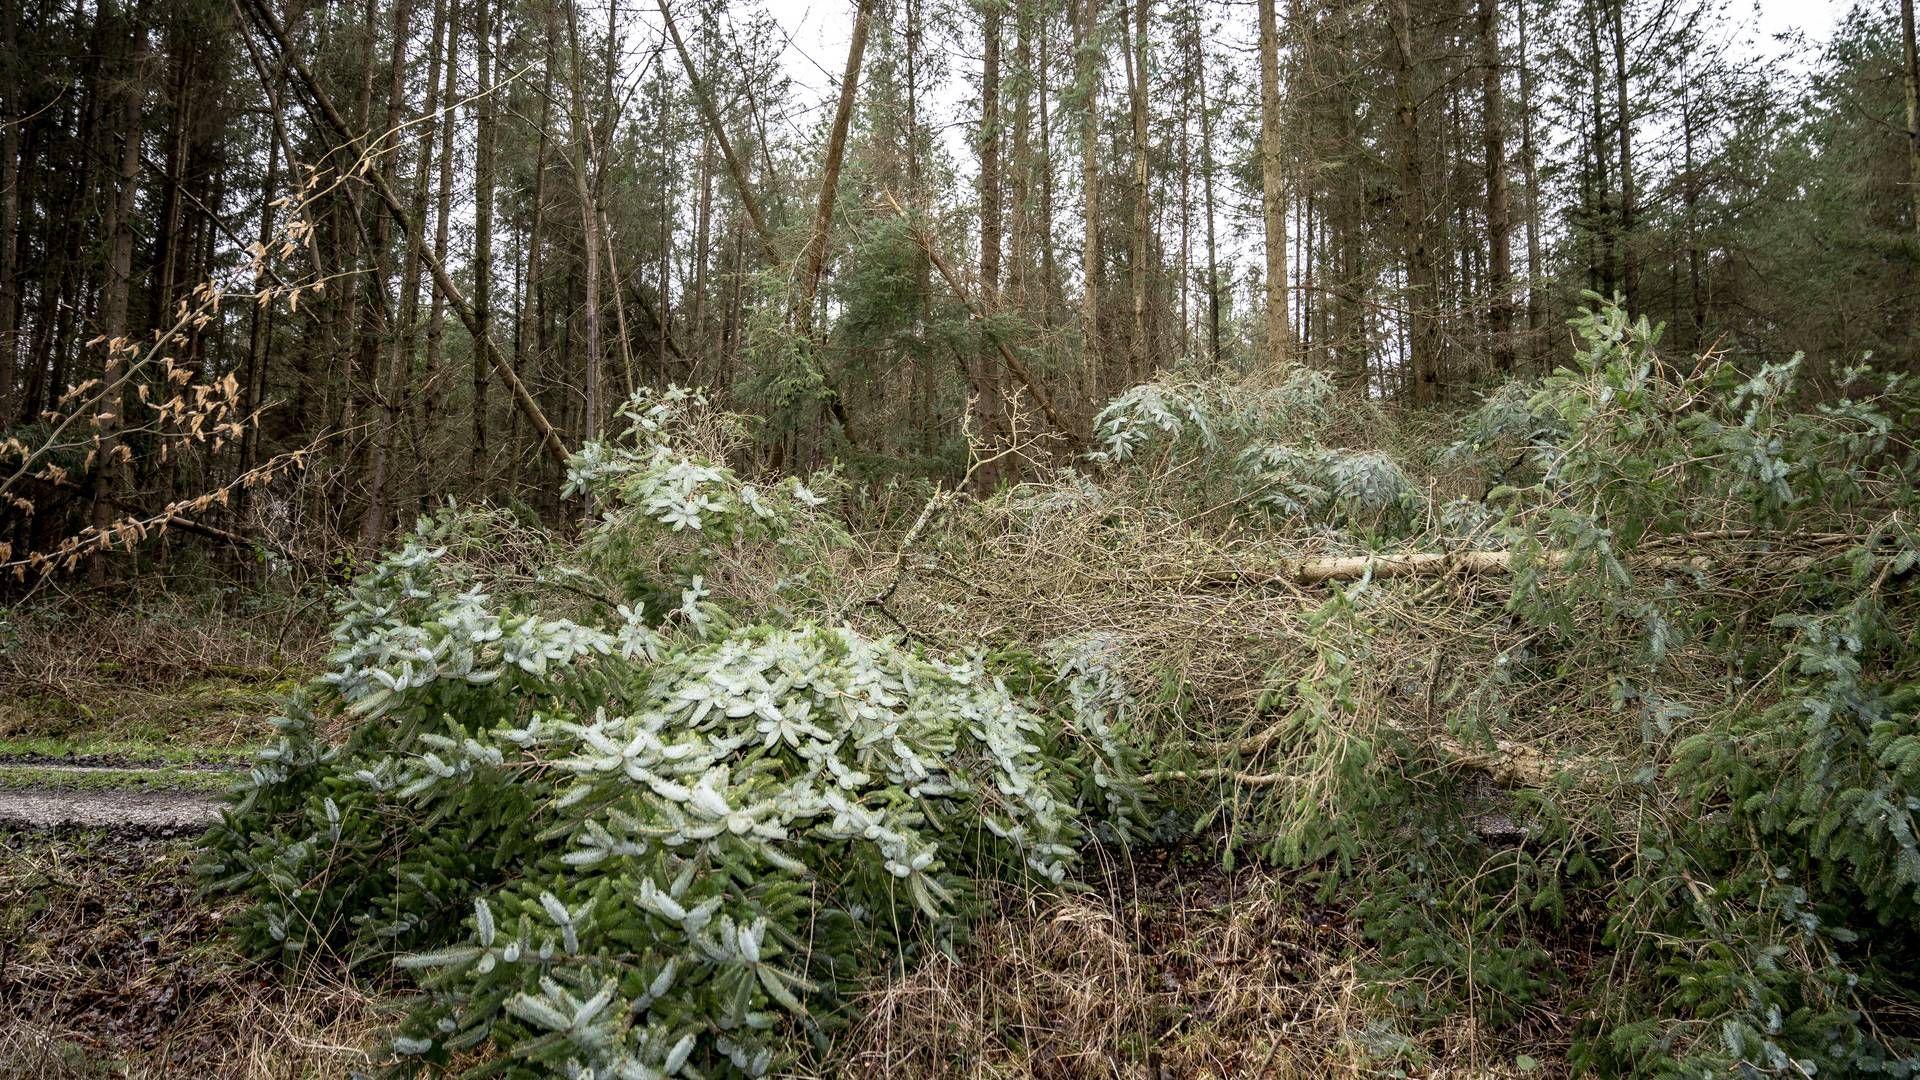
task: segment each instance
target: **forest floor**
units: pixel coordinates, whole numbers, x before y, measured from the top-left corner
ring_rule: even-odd
[[[1404,1028],[1382,1011],[1367,948],[1342,905],[1318,901],[1307,884],[1249,861],[1237,870],[1223,869],[1218,848],[1194,843],[1122,854],[1100,849],[1085,887],[1061,895],[1002,889],[967,942],[950,955],[939,951],[876,985],[854,1011],[859,1019],[824,1058],[796,1068],[801,1076],[1182,1078],[1372,1076],[1393,1060],[1400,1076],[1513,1076],[1511,1063],[1473,1056],[1474,1032]],[[250,964],[230,951],[220,933],[224,911],[198,895],[192,873],[196,828],[121,826],[108,828],[0,829],[0,1016],[0,1077],[159,1077],[193,1072],[224,1077],[332,1077],[370,1066],[384,1026],[396,1019],[377,989],[351,983],[330,967],[287,975]],[[1565,1036],[1545,1013],[1538,1028],[1544,1061]]]
[[[376,998],[328,971],[291,979],[253,965],[227,948],[219,932],[224,912],[199,895],[192,868],[197,840],[265,735],[273,700],[310,673],[319,633],[273,612],[224,614],[200,596],[164,596],[94,610],[68,605],[16,609],[0,627],[8,639],[0,653],[0,1018],[0,1077],[218,1076],[248,1077],[341,1076],[362,1065],[378,1024]]]
[[[341,1076],[368,1062],[364,1051],[383,1022],[376,999],[328,970],[293,979],[248,963],[231,952],[220,934],[223,912],[199,896],[191,869],[198,827],[118,824],[110,828],[19,829],[0,824],[0,1017],[0,1077],[218,1076],[223,1077]]]

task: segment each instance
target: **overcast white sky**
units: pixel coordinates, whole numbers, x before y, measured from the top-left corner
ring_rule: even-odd
[[[785,29],[791,41],[781,60],[803,104],[811,107],[806,113],[796,112],[795,121],[812,116],[812,109],[824,109],[829,89],[836,84],[842,67],[854,8],[853,0],[757,0]],[[1816,48],[1826,40],[1853,0],[1734,0],[1731,14],[1751,30],[1756,46],[1766,54],[1778,55],[1786,51],[1775,43],[1779,35],[1799,32]],[[955,104],[970,92],[964,81],[973,60],[957,57],[950,84],[934,94],[936,106]],[[965,129],[955,128],[946,132],[949,151],[963,171],[968,167]],[[1251,14],[1247,33],[1251,36]]]
[[[836,80],[843,63],[854,3],[850,0],[760,0],[761,6],[779,20],[793,40],[784,58],[788,72],[798,86],[819,93]],[[1794,31],[1802,32],[1816,45],[1823,43],[1851,4],[1851,0],[1736,0],[1733,13],[1758,31],[1763,47],[1770,47],[1774,36]]]

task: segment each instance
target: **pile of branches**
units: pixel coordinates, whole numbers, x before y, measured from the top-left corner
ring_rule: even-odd
[[[1067,638],[1095,647],[1135,694],[1165,829],[1222,828],[1234,854],[1250,851],[1357,897],[1369,936],[1427,991],[1409,1011],[1511,1030],[1545,1001],[1578,1002],[1586,1018],[1564,1049],[1577,1067],[1619,1074],[1903,1074],[1918,1062],[1911,1019],[1920,1008],[1920,716],[1920,525],[1916,525],[1920,392],[1862,367],[1847,373],[1839,396],[1813,400],[1796,381],[1797,361],[1749,367],[1712,353],[1677,367],[1658,355],[1658,330],[1603,303],[1573,323],[1582,346],[1572,364],[1539,381],[1502,387],[1461,422],[1458,442],[1436,447],[1366,403],[1343,401],[1309,372],[1250,387],[1169,380],[1118,399],[1104,414],[1089,467],[938,519],[895,564],[902,582],[884,593],[885,616],[929,641],[1033,649]]]

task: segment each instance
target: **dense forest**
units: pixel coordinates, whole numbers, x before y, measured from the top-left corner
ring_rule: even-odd
[[[1920,83],[1913,0],[1864,0],[1775,39],[1765,0],[915,0],[564,2],[557,0],[0,0],[0,729],[0,1075],[678,1077],[1914,1076],[1920,1067]]]
[[[967,441],[1010,446],[1039,431],[1071,451],[1104,401],[1167,369],[1248,371],[1298,361],[1395,405],[1463,401],[1501,376],[1548,370],[1566,348],[1565,319],[1588,289],[1666,324],[1671,347],[1776,361],[1804,351],[1816,386],[1866,355],[1900,368],[1913,358],[1916,202],[1910,19],[1891,5],[1857,5],[1822,46],[1763,61],[1738,10],[1707,2],[1262,3],[1257,14],[1196,3],[860,4],[835,92],[816,102],[795,94],[782,65],[782,24],[758,9],[398,2],[357,4],[21,3],[6,5],[0,191],[0,413],[12,432],[12,559],[49,553],[81,528],[160,527],[173,518],[281,544],[374,546],[446,495],[518,500],[551,516],[566,454],[603,434],[618,403],[636,388],[699,384],[761,423],[753,451],[767,465],[950,478],[966,470]],[[975,475],[989,487],[1018,471],[997,465]]]

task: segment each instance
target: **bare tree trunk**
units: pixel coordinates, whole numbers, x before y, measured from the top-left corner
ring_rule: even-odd
[[[1275,0],[1259,0],[1262,182],[1264,235],[1265,240],[1267,360],[1275,368],[1283,367],[1289,360],[1290,340],[1287,286],[1287,210],[1280,122],[1280,99],[1278,81],[1278,34]]]
[[[1908,146],[1910,195],[1913,212],[1913,225],[1916,235],[1920,235],[1920,51],[1916,47],[1916,24],[1914,0],[1901,0],[1901,16],[1904,62],[1904,81]]]
[[[1043,309],[1042,325],[1050,330],[1056,323],[1060,298],[1060,282],[1058,276],[1053,228],[1054,180],[1049,104],[1051,93],[1049,35],[1044,23],[1040,34],[1039,67],[1035,77],[1037,83],[1039,150],[1037,169],[1039,184],[1035,220],[1040,246],[1040,264]]]
[[[1152,237],[1152,210],[1149,200],[1147,148],[1148,105],[1147,36],[1151,0],[1135,0],[1131,38],[1125,32],[1127,13],[1123,8],[1122,19],[1125,65],[1128,78],[1132,132],[1133,219],[1130,240],[1129,273],[1131,288],[1132,332],[1129,344],[1127,382],[1151,379],[1151,348],[1148,332],[1149,263]]]
[[[857,93],[873,0],[859,0],[839,93],[837,107],[829,138],[815,217],[809,240],[801,294],[795,305],[796,325],[803,337],[811,333],[814,308],[828,248],[838,182]]]
[[[180,290],[184,263],[191,259],[190,245],[183,242],[185,182],[190,152],[190,135],[195,99],[192,77],[197,42],[175,40],[162,45],[162,52],[173,52],[175,70],[165,94],[165,104],[170,106],[166,135],[166,156],[160,177],[160,203],[158,221],[154,223],[147,324],[157,327],[169,319]],[[163,43],[169,35],[163,30]]]
[[[492,22],[493,0],[475,0],[474,44],[480,96],[476,104],[474,193],[475,205],[475,227],[473,264],[474,314],[481,338],[488,336],[492,326],[492,294],[495,181],[496,117],[493,80],[495,47]],[[488,368],[481,348],[474,348],[471,367],[471,437],[468,456],[469,480],[477,484],[486,470],[488,421]]]
[[[1519,15],[1519,42],[1523,169],[1527,203],[1527,321],[1530,358],[1540,348],[1539,339],[1544,327],[1544,307],[1540,276],[1542,272],[1540,192],[1534,130],[1531,58],[1529,52],[1527,8],[1533,0],[1517,0]]]
[[[916,210],[925,210],[927,203],[922,157],[923,136],[919,108],[919,58],[923,31],[918,0],[907,0],[903,5],[904,31],[904,65],[906,108],[904,149],[909,200]],[[924,356],[916,356],[913,361],[910,415],[917,419],[922,453],[931,453],[940,434],[934,413],[931,364]],[[931,302],[931,258],[918,261],[915,269],[913,330],[917,334],[924,333],[929,321]]]
[[[694,382],[704,377],[707,358],[708,323],[707,296],[709,277],[709,248],[712,237],[712,133],[703,132],[693,257],[692,334],[692,364],[696,365]]]
[[[122,138],[116,190],[110,205],[106,231],[110,238],[109,266],[101,304],[101,336],[106,339],[107,355],[102,371],[103,400],[96,418],[97,441],[90,521],[95,533],[104,535],[112,525],[115,503],[126,487],[128,454],[120,439],[124,416],[126,362],[134,343],[127,323],[131,286],[134,221],[139,174],[145,82],[142,69],[146,62],[147,36],[142,24],[143,5],[127,15],[125,58],[119,115],[114,118]],[[106,581],[105,553],[96,548],[88,562],[89,583],[98,586]],[[114,19],[113,0],[102,0],[99,16],[104,22]]]
[[[270,122],[275,136],[268,141],[269,158],[261,195],[260,221],[257,237],[260,254],[254,281],[256,291],[263,295],[269,287],[272,277],[267,254],[273,238],[284,120],[283,114],[277,109],[272,111]],[[251,306],[250,339],[245,381],[245,403],[249,412],[263,408],[267,379],[267,359],[272,307],[256,303]],[[242,432],[241,469],[248,473],[258,465],[261,434],[258,423],[247,423]],[[243,508],[250,490],[243,487],[237,496]]]
[[[1438,396],[1438,325],[1433,310],[1437,281],[1430,248],[1425,181],[1412,50],[1412,21],[1408,0],[1390,0],[1394,48],[1395,118],[1399,144],[1403,241],[1406,255],[1408,364],[1412,402],[1422,405],[1434,402]]]
[[[1208,353],[1210,361],[1217,364],[1221,355],[1220,280],[1216,226],[1216,172],[1212,138],[1213,114],[1207,90],[1205,54],[1202,50],[1198,56],[1198,86],[1200,110],[1203,197],[1206,217]]]
[[[979,131],[980,281],[981,303],[988,312],[997,308],[1001,252],[1000,106],[999,97],[1002,14],[998,4],[985,8],[984,42],[981,93],[981,119]],[[969,410],[974,418],[974,438],[983,445],[984,458],[971,474],[976,491],[987,492],[998,486],[1005,464],[997,459],[1006,435],[996,351],[984,340],[967,362],[970,387]]]
[[[513,366],[516,371],[530,371],[547,355],[547,339],[545,279],[546,224],[550,193],[548,179],[552,145],[550,134],[554,99],[552,66],[547,66],[543,74],[539,121],[534,160],[530,218],[526,235],[523,282],[518,287]],[[507,445],[510,450],[519,443],[518,416],[510,415]],[[514,480],[519,479],[521,456],[516,451],[511,456]]]
[[[570,46],[567,65],[570,100],[569,119],[569,157],[582,228],[582,262],[584,278],[584,300],[581,319],[584,348],[582,441],[592,441],[601,437],[603,374],[599,318],[601,245],[598,208],[593,178],[594,156],[589,128],[578,26],[578,4],[570,0],[567,5],[567,30]],[[559,64],[557,29],[549,22],[550,63]]]
[[[1003,294],[1011,307],[1024,312],[1031,308],[1030,287],[1033,189],[1032,110],[1036,77],[1030,30],[1033,13],[1016,7],[1014,18],[1015,33],[1012,119],[1010,125],[1011,146],[1007,185],[1010,193],[1007,226],[1008,255],[1007,286]]]
[[[1640,265],[1634,233],[1636,216],[1636,198],[1632,153],[1632,115],[1629,94],[1629,70],[1627,65],[1624,0],[1613,0],[1612,33],[1620,189],[1619,238],[1625,299],[1628,310],[1638,310],[1640,288]]]
[[[430,39],[425,97],[419,119],[410,215],[405,238],[406,256],[402,264],[398,323],[390,329],[389,356],[381,395],[387,420],[377,434],[376,453],[381,464],[380,487],[370,492],[370,517],[377,512],[380,532],[366,538],[370,545],[380,540],[391,518],[391,506],[399,501],[398,485],[388,479],[402,424],[410,420],[410,410],[401,403],[414,389],[413,367],[418,344],[422,249],[426,242],[424,231],[429,201],[441,91],[440,82],[443,63],[452,64],[445,46],[456,33],[445,0],[435,0]]]
[[[1509,183],[1505,147],[1504,89],[1499,37],[1498,0],[1478,0],[1482,59],[1482,96],[1486,183],[1486,219],[1489,256],[1489,333],[1494,369],[1503,375],[1513,369]]]
[[[2,88],[6,100],[0,107],[0,429],[9,426],[15,414],[15,386],[18,363],[18,334],[20,306],[17,270],[19,252],[21,119],[25,74],[19,63],[19,0],[0,0],[0,72],[4,72],[8,81]]]
[[[548,456],[563,468],[570,454],[555,429],[489,334],[482,333],[469,303],[454,282],[443,261],[431,252],[422,252],[434,281],[456,315],[486,354],[491,365],[513,395],[517,408],[539,435]],[[252,0],[255,18],[271,37],[310,94],[327,125],[343,140],[351,141],[350,129],[317,79],[295,53],[278,18],[264,0]],[[371,172],[376,193],[392,214],[404,216],[402,205],[380,171]]]
[[[660,236],[657,271],[657,289],[661,309],[653,314],[658,330],[655,353],[656,385],[664,387],[669,381],[666,370],[671,335],[672,303],[672,259],[674,248],[674,172],[670,126],[671,110],[665,106],[671,100],[663,78],[662,106],[659,111],[660,169]],[[635,387],[623,298],[625,289],[616,262],[611,222],[602,221],[608,247],[609,270],[614,283],[613,292],[629,395]]]
[[[1588,40],[1588,75],[1592,130],[1589,151],[1583,158],[1591,162],[1592,184],[1589,197],[1585,200],[1595,219],[1595,254],[1589,274],[1591,288],[1609,296],[1614,293],[1617,283],[1616,273],[1617,235],[1614,210],[1605,205],[1611,196],[1606,147],[1609,135],[1604,114],[1598,14],[1594,6],[1603,0],[1583,0],[1582,9]]]
[[[1696,211],[1699,194],[1699,188],[1695,170],[1695,157],[1691,76],[1683,71],[1681,120],[1683,147],[1682,199],[1684,224],[1686,228],[1690,310],[1690,321],[1693,332],[1693,344],[1698,345],[1704,336],[1706,317],[1702,267],[1703,253],[1700,247]]]
[[[427,327],[423,382],[417,391],[422,397],[420,422],[413,439],[431,438],[438,429],[444,383],[441,372],[446,323],[446,298],[435,291],[431,299]],[[450,115],[441,126],[435,213],[434,255],[444,264],[450,253],[450,219],[453,200],[454,123]],[[439,103],[451,109],[457,93],[459,31],[458,26],[458,0],[448,0],[450,7],[445,45],[444,80]],[[428,467],[433,458],[424,453],[416,465],[416,478],[421,487],[416,493],[416,503],[424,504],[428,494],[426,486],[432,479]],[[476,289],[479,281],[476,268]]]
[[[1193,172],[1191,126],[1194,75],[1199,61],[1197,15],[1190,10],[1182,21],[1181,59],[1184,69],[1181,74],[1180,87],[1178,157],[1180,164],[1179,186],[1180,244],[1176,261],[1180,323],[1179,346],[1182,356],[1190,356],[1192,352],[1192,273],[1191,260],[1193,224],[1192,177]]]
[[[390,458],[401,414],[395,398],[403,384],[405,334],[394,303],[387,293],[392,266],[391,239],[394,225],[399,222],[404,236],[413,236],[416,228],[397,204],[387,209],[375,206],[372,249],[373,272],[365,284],[374,300],[361,324],[360,359],[357,378],[370,402],[375,425],[365,464],[367,503],[361,519],[361,545],[368,550],[376,548],[386,532]],[[379,158],[372,171],[380,176],[383,186],[391,192],[398,176],[399,132],[405,99],[405,74],[412,0],[394,0],[391,27],[390,75],[385,125],[375,151]]]
[[[708,129],[719,146],[745,213],[769,261],[778,263],[780,258],[769,228],[747,178],[743,161],[736,153],[723,125],[709,88],[699,74],[674,21],[666,0],[656,0],[665,25],[688,77],[695,100],[707,123]]]
[[[1118,390],[1107,376],[1100,333],[1100,281],[1102,262],[1100,220],[1099,110],[1100,48],[1098,31],[1101,0],[1084,0],[1077,26],[1078,78],[1083,92],[1082,117],[1083,266],[1082,326],[1083,361],[1097,396],[1105,398]]]

